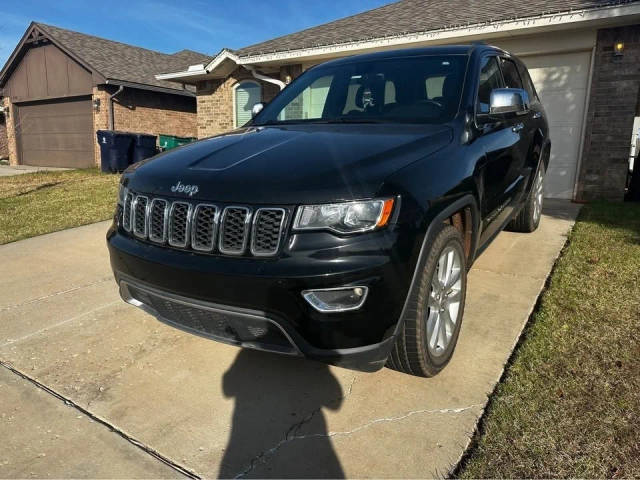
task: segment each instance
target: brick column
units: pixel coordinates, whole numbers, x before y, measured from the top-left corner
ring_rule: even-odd
[[[579,174],[577,200],[589,200],[601,198],[612,200],[622,200],[627,173],[631,133],[640,93],[640,25],[598,30],[591,93],[588,110],[581,170]],[[615,56],[613,50],[614,42],[624,41],[624,52],[622,56]]]
[[[4,114],[0,114],[0,159],[6,159],[9,157],[8,140],[7,135],[6,118]],[[4,104],[3,100],[2,102],[3,106]]]
[[[100,148],[98,144],[96,134],[97,130],[105,130],[109,128],[108,123],[108,97],[109,95],[104,86],[94,87],[93,86],[92,101],[98,100],[100,101],[100,105],[98,109],[93,109],[93,134],[94,156],[94,162],[98,167],[100,164]]]
[[[8,109],[9,115],[8,119],[5,115],[6,125],[7,142],[8,146],[9,160],[10,165],[18,165],[18,155],[15,129],[16,113],[16,109],[9,97],[3,99],[3,104],[4,108]]]

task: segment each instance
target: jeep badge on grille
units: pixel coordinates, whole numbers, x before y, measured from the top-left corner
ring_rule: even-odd
[[[171,191],[173,192],[186,193],[190,196],[192,196],[197,193],[199,189],[197,185],[186,185],[181,183],[181,181],[178,181],[175,185],[171,187]]]

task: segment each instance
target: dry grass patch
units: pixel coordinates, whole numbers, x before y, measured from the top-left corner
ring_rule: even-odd
[[[585,206],[570,237],[570,241],[557,265],[549,285],[501,384],[497,387],[471,453],[457,474],[464,478],[589,477],[640,477],[640,205],[599,203]]]
[[[108,219],[113,215],[116,200],[119,176],[101,173],[98,169],[85,169],[66,171],[46,171],[0,178],[0,244],[6,243],[55,231]]]

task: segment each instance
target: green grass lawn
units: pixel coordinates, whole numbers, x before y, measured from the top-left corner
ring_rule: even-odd
[[[66,171],[49,171],[4,177],[0,177],[0,245],[38,235],[108,219],[113,215],[116,203],[119,175],[103,174],[97,169],[85,169]]]
[[[469,454],[455,474],[463,478],[546,477],[640,477],[640,205],[596,203],[584,207],[562,255],[557,264],[548,287],[501,382],[496,389]]]

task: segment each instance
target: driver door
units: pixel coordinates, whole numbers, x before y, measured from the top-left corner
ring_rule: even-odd
[[[496,56],[486,56],[481,61],[476,107],[476,122],[480,131],[480,136],[477,140],[484,151],[484,156],[477,167],[481,185],[481,210],[483,221],[482,243],[497,231],[512,212],[521,180],[522,146],[525,134],[521,118],[516,116],[500,118],[489,116],[489,111],[491,91],[497,88],[506,88],[500,65],[500,58]]]

